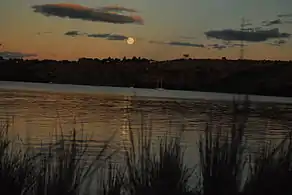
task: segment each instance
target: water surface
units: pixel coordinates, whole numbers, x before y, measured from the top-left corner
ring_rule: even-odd
[[[198,140],[205,128],[206,123],[210,118],[211,111],[213,124],[223,126],[227,128],[231,126],[232,100],[234,96],[230,94],[220,94],[195,92],[186,98],[184,92],[174,91],[152,91],[140,89],[136,89],[74,86],[68,85],[32,84],[9,82],[0,82],[0,120],[5,122],[9,120],[11,125],[10,136],[18,135],[25,143],[29,143],[36,147],[50,143],[55,136],[60,134],[67,135],[75,128],[78,132],[79,141],[85,140],[89,143],[88,154],[92,156],[97,154],[109,138],[116,133],[110,144],[109,152],[118,151],[113,160],[121,162],[123,149],[129,142],[129,132],[131,128],[135,135],[142,129],[146,131],[151,129],[153,140],[168,134],[176,136],[182,133],[182,144],[187,147],[185,158],[188,165],[192,166],[198,162]],[[261,101],[254,101],[251,106],[251,113],[247,125],[245,137],[248,141],[250,148],[266,141],[271,141],[275,143],[281,138],[287,134],[291,121],[291,112],[292,105],[289,98],[251,96],[251,99]],[[177,95],[168,95],[173,93]]]
[[[197,154],[197,143],[200,132],[204,130],[205,124],[208,119],[208,114],[212,109],[213,113],[213,123],[223,124],[225,126],[230,126],[231,110],[232,102],[227,100],[231,100],[235,96],[223,94],[225,97],[220,99],[216,93],[212,98],[210,93],[202,98],[202,94],[188,99],[183,98],[163,98],[155,96],[151,98],[144,95],[139,96],[124,92],[130,89],[104,88],[104,94],[101,88],[90,87],[91,92],[95,90],[100,93],[86,93],[86,87],[81,86],[61,85],[56,86],[48,84],[31,84],[11,82],[3,82],[0,86],[0,118],[3,120],[9,119],[12,123],[12,131],[14,135],[18,134],[23,140],[27,140],[34,145],[44,144],[52,140],[52,135],[60,134],[61,130],[66,136],[73,128],[82,129],[84,134],[90,142],[91,152],[100,147],[116,132],[115,138],[112,142],[112,148],[121,148],[122,141],[128,139],[129,127],[135,132],[142,128],[142,122],[144,129],[152,129],[154,139],[169,132],[173,134],[178,134],[183,130],[183,143],[191,148],[191,153]],[[269,98],[269,101],[264,101],[256,102],[252,104],[252,111],[247,126],[246,136],[251,142],[258,143],[266,139],[272,139],[284,136],[287,132],[291,116],[289,113],[292,104],[289,104],[290,99],[275,98],[275,102],[272,102],[273,98]],[[141,90],[136,90],[139,94],[143,94]],[[262,99],[253,95],[253,99]],[[179,94],[179,90],[174,92]],[[107,93],[111,90],[111,94]],[[163,90],[160,94],[164,94]]]

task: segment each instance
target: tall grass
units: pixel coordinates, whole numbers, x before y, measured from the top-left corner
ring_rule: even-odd
[[[245,99],[243,106],[234,101],[232,117],[232,125],[230,130],[223,129],[222,126],[213,126],[212,121],[206,124],[206,127],[204,137],[201,137],[199,141],[200,165],[201,173],[202,193],[205,195],[215,195],[219,194],[230,195],[235,195],[239,193],[242,182],[244,167],[246,162],[244,156],[245,152],[245,144],[243,141],[245,127],[248,117],[249,101]]]
[[[97,191],[91,191],[91,194],[116,195],[181,195],[190,194],[213,195],[263,195],[269,193],[285,192],[290,195],[292,191],[290,184],[292,180],[291,162],[292,152],[292,136],[290,132],[277,146],[265,145],[260,145],[258,154],[251,154],[246,147],[245,132],[249,114],[249,101],[245,100],[242,107],[235,103],[232,114],[232,124],[230,129],[225,129],[221,126],[215,126],[210,119],[207,123],[204,133],[200,139],[198,147],[200,160],[198,169],[201,173],[197,176],[201,183],[194,190],[190,180],[194,169],[188,167],[184,159],[184,149],[181,145],[181,136],[172,137],[168,135],[158,140],[158,146],[153,144],[155,140],[152,135],[152,129],[145,126],[142,119],[140,130],[135,132],[129,123],[129,146],[125,147],[124,157],[125,163],[121,165],[111,162],[112,154],[108,154],[106,150],[112,138],[107,142],[92,162],[86,161],[87,143],[78,141],[75,128],[70,138],[65,140],[64,135],[57,139],[59,146],[58,150],[54,149],[52,144],[47,148],[45,153],[28,150],[23,150],[13,147],[13,143],[8,137],[9,125],[4,125],[0,130],[0,194],[25,195],[73,195],[90,194],[80,190],[86,179],[95,179],[97,183],[92,185],[98,186]]]
[[[266,143],[256,155],[253,162],[250,166],[250,173],[243,192],[248,195],[263,195],[268,193],[272,194],[283,193],[288,194],[292,194],[292,188],[291,184],[292,180],[292,144],[292,139],[291,132],[289,132],[288,136],[284,139],[277,145],[273,147],[270,143]]]
[[[0,184],[0,194],[25,195],[79,195],[81,186],[86,178],[90,176],[91,172],[98,169],[103,166],[102,157],[106,156],[105,152],[108,146],[110,140],[104,144],[104,146],[96,157],[93,162],[86,161],[87,142],[78,142],[76,134],[76,130],[74,129],[68,140],[63,137],[57,139],[59,149],[53,149],[53,143],[50,144],[48,148],[44,148],[46,152],[42,152],[27,150],[24,151],[13,147],[13,143],[8,138],[8,131],[9,127],[6,125],[1,128],[0,135]]]
[[[51,145],[48,149],[48,153],[44,154],[42,159],[40,159],[40,165],[41,169],[37,179],[36,185],[34,187],[34,194],[53,195],[57,195],[61,194],[66,195],[79,195],[79,187],[82,182],[82,177],[84,173],[85,161],[80,160],[83,156],[85,150],[85,146],[81,144],[77,145],[76,136],[76,131],[73,131],[72,138],[67,144],[63,137],[59,143],[59,147],[57,151],[53,153]]]
[[[124,176],[125,171],[119,165],[115,164],[109,160],[106,165],[107,165],[105,169],[103,171],[102,169],[102,174],[97,175],[99,180],[100,186],[99,194],[106,195],[117,195],[124,194],[125,190],[125,174]]]
[[[9,124],[10,123],[6,122],[1,124],[0,131],[0,194],[8,194],[15,195],[26,194],[34,183],[36,178],[35,171],[36,166],[34,164],[36,156],[32,155],[26,149],[25,151],[20,148],[16,148],[12,141],[11,142],[8,136]]]
[[[130,127],[129,131],[130,143],[130,148],[126,149],[125,155],[126,163],[126,173],[128,181],[127,182],[126,188],[131,195],[156,195],[160,194],[177,195],[186,194],[191,192],[188,181],[193,171],[187,167],[184,161],[183,154],[184,154],[180,144],[180,137],[171,138],[167,135],[163,138],[159,140],[159,144],[157,152],[153,148],[152,129],[148,129],[142,125],[138,133],[137,147],[135,148],[134,133]]]

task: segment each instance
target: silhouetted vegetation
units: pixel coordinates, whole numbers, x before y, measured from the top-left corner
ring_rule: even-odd
[[[263,61],[241,60],[200,60],[184,59],[168,61],[156,61],[138,58],[128,59],[88,59],[82,58],[77,61],[31,60],[0,60],[1,71],[0,72],[0,80],[11,81],[40,82],[48,83],[73,84],[103,86],[129,87],[146,88],[158,88],[158,81],[162,81],[162,87],[166,89],[203,91],[218,92],[251,94],[275,96],[292,96],[291,88],[292,86],[292,63],[287,61]]]
[[[119,195],[123,194],[136,195],[158,195],[162,194],[173,195],[200,195],[263,195],[269,193],[277,194],[282,193],[290,194],[292,190],[290,184],[292,177],[291,163],[292,139],[290,132],[275,148],[268,144],[258,146],[259,152],[255,154],[251,153],[246,146],[245,135],[245,127],[249,113],[249,104],[247,100],[240,112],[235,104],[231,129],[227,129],[222,126],[214,125],[208,120],[205,131],[199,141],[200,164],[196,169],[188,167],[184,160],[184,153],[180,142],[181,136],[170,137],[166,135],[160,142],[158,149],[154,149],[152,134],[152,130],[141,127],[138,137],[134,138],[135,132],[129,129],[129,137],[130,145],[125,147],[125,163],[117,165],[111,161],[111,155],[105,152],[109,143],[107,141],[92,163],[82,158],[86,153],[86,145],[79,143],[74,130],[70,139],[58,138],[60,148],[54,151],[52,143],[43,154],[29,149],[22,151],[13,147],[13,142],[9,141],[7,135],[8,125],[2,128],[0,140],[0,193],[5,194],[20,195],[18,194],[33,195],[46,194],[79,195],[85,178],[96,178],[101,185],[95,192],[91,190],[90,194]],[[195,184],[189,182],[194,170],[198,173]],[[83,190],[83,194],[88,194],[89,192]],[[90,189],[88,185],[85,189]]]

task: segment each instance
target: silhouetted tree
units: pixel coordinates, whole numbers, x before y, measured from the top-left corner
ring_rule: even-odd
[[[163,88],[170,89],[209,91],[235,93],[244,93],[264,95],[283,96],[292,96],[291,86],[292,80],[291,74],[292,70],[292,62],[275,61],[229,60],[221,58],[225,60],[214,60],[210,59],[198,60],[183,60],[155,61],[134,57],[131,59],[122,58],[124,60],[108,58],[100,60],[96,59],[81,58],[77,62],[65,60],[61,61],[47,60],[5,60],[1,62],[0,80],[36,82],[50,82],[59,83],[113,86],[128,87],[133,86],[143,88],[157,88],[157,79],[163,78]]]
[[[188,58],[189,56],[189,54],[184,54],[184,56],[183,54],[184,58]]]

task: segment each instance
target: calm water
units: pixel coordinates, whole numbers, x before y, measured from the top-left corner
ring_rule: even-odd
[[[188,165],[192,166],[198,162],[198,149],[197,147],[198,139],[205,127],[205,123],[211,110],[213,111],[212,119],[214,124],[222,123],[226,127],[230,127],[231,111],[232,102],[227,100],[231,100],[232,96],[226,95],[221,98],[213,98],[217,94],[206,93],[205,96],[201,94],[194,98],[187,100],[180,98],[163,98],[151,97],[149,92],[146,97],[143,90],[138,91],[141,96],[135,96],[108,89],[112,94],[106,93],[103,94],[100,88],[98,94],[90,93],[83,89],[65,85],[58,86],[58,92],[53,85],[35,84],[40,90],[29,88],[22,84],[10,83],[3,85],[0,84],[0,121],[9,121],[11,125],[10,133],[13,137],[17,135],[25,142],[28,142],[36,147],[51,142],[52,138],[62,132],[67,136],[73,128],[80,130],[78,136],[87,135],[86,141],[89,141],[89,155],[96,155],[106,141],[116,132],[115,136],[111,143],[109,151],[122,150],[122,146],[127,144],[129,139],[129,125],[135,134],[141,129],[152,129],[152,135],[155,139],[168,133],[175,136],[183,131],[183,136],[182,143],[187,147],[185,159]],[[263,101],[252,104],[252,111],[247,124],[246,136],[252,149],[253,144],[258,144],[264,141],[271,141],[276,142],[287,133],[290,126],[292,105],[289,98],[279,102],[279,98],[271,98],[265,99],[253,96],[251,99],[259,99]],[[119,162],[122,152],[118,152],[114,159]],[[67,90],[73,87],[73,91]],[[94,192],[94,185],[91,192]]]
[[[230,116],[232,102],[228,101],[210,100],[204,100],[200,97],[192,100],[174,99],[170,100],[153,98],[132,96],[132,97],[123,96],[92,94],[65,92],[67,93],[53,92],[47,89],[47,92],[33,91],[34,90],[27,91],[25,87],[21,86],[16,90],[12,87],[9,91],[9,85],[6,85],[5,89],[0,89],[0,120],[4,121],[8,119],[11,123],[11,135],[18,135],[23,139],[37,146],[51,141],[53,135],[60,134],[61,130],[66,135],[74,128],[79,129],[83,129],[83,134],[87,135],[90,142],[90,154],[96,154],[96,152],[103,144],[107,140],[116,132],[116,134],[111,145],[111,149],[120,149],[122,144],[127,144],[129,128],[129,123],[134,132],[138,132],[142,125],[147,129],[152,129],[154,139],[168,132],[173,135],[180,133],[184,128],[183,139],[183,144],[188,146],[187,157],[188,162],[192,163],[197,160],[197,144],[200,133],[204,130],[206,120],[208,119],[207,113],[213,109],[213,120],[215,124],[224,121],[224,126],[230,126]],[[246,136],[251,143],[257,143],[267,140],[275,140],[285,135],[288,130],[292,116],[289,113],[292,107],[292,104],[287,103],[265,103],[254,103],[252,106],[252,112],[248,122],[248,127],[246,132]],[[64,84],[64,91],[68,88]]]

